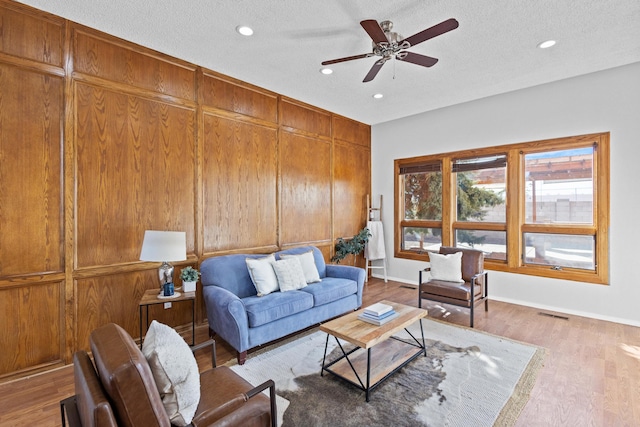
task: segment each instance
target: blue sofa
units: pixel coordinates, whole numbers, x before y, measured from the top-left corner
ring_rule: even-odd
[[[322,254],[318,248],[310,246],[289,249],[274,253],[277,261],[283,253],[297,255],[312,250],[314,259],[321,281],[316,283],[312,283],[301,289],[284,292],[277,291],[263,296],[257,296],[257,291],[251,279],[245,260],[249,258],[260,258],[266,255],[235,254],[209,258],[201,263],[201,278],[210,332],[211,336],[218,335],[238,351],[238,363],[242,364],[246,361],[247,350],[275,340],[358,308],[362,305],[362,298],[365,275],[365,269],[350,266],[326,264]]]

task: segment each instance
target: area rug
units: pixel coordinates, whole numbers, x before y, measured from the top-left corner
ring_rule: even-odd
[[[285,427],[336,426],[513,426],[529,397],[545,355],[544,349],[475,330],[425,318],[423,322],[428,356],[420,356],[395,374],[370,393],[370,402],[365,402],[365,392],[330,374],[319,375],[327,334],[315,331],[249,355],[247,362],[241,366],[230,361],[231,368],[252,384],[256,385],[273,378],[277,388],[278,424]],[[329,341],[330,356],[335,358],[340,350],[332,336]],[[408,329],[418,337],[420,330],[417,322]],[[411,339],[405,332],[395,335],[402,339]],[[377,350],[373,347],[372,358]]]

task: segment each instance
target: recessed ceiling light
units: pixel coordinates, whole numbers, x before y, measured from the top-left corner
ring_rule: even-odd
[[[556,42],[555,40],[548,40],[543,42],[542,42],[537,45],[538,48],[545,49],[553,46],[557,43]]]
[[[253,34],[253,30],[250,27],[246,26],[237,26],[236,29],[236,31],[240,34],[244,36],[250,36]]]
[[[373,95],[373,98],[378,99],[384,98],[383,97],[384,95],[380,93],[377,93]]]
[[[322,74],[329,75],[333,73],[333,70],[325,67],[326,68],[321,68],[320,71]]]

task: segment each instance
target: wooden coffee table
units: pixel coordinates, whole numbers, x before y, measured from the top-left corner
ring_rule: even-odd
[[[380,303],[391,305],[399,315],[394,319],[380,326],[373,325],[357,318],[365,309],[361,309],[325,323],[320,326],[320,330],[327,333],[327,337],[321,373],[328,372],[348,382],[366,393],[366,401],[369,402],[370,392],[394,373],[416,358],[422,353],[426,356],[426,351],[423,328],[421,319],[427,315],[427,310],[384,300]],[[327,364],[326,360],[329,337],[334,337],[343,354],[338,359]],[[420,321],[421,341],[412,335],[406,328],[417,321]],[[402,340],[392,335],[404,328],[415,342]],[[339,340],[344,340],[356,346],[353,350],[346,351]],[[375,345],[376,351],[372,355],[372,349]],[[364,374],[365,378],[360,377]]]

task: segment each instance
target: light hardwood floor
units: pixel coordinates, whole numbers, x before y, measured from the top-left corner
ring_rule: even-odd
[[[558,313],[544,312],[563,316],[569,319],[539,315],[542,310],[490,300],[488,313],[478,309],[475,324],[477,329],[546,348],[548,353],[528,403],[521,414],[516,425],[520,427],[551,426],[640,426],[640,328]],[[59,400],[73,394],[73,374],[70,366],[54,371],[6,383],[0,385],[0,400],[2,407],[0,414],[0,426],[60,426]],[[417,291],[400,283],[371,279],[365,287],[364,305],[384,299],[417,306]],[[468,325],[468,310],[426,303],[430,317],[446,319],[452,323]],[[218,341],[217,350],[218,363],[222,364],[234,357],[232,350],[222,342]],[[202,370],[211,368],[210,350],[202,350],[197,353],[198,364]],[[199,327],[198,341],[206,340],[206,327]]]

